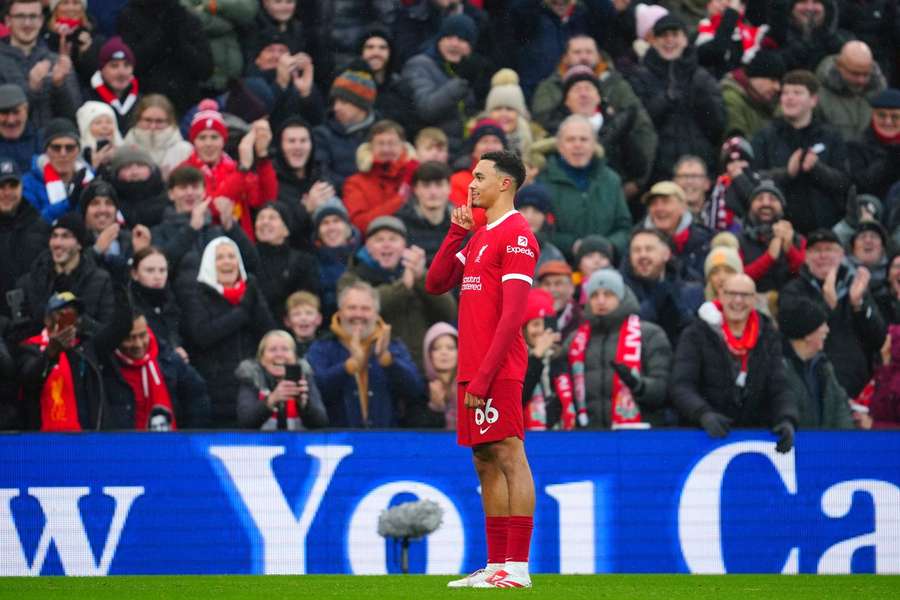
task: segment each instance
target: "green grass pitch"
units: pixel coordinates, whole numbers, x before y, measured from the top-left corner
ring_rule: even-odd
[[[532,600],[543,599],[577,600],[584,599],[635,600],[702,600],[757,599],[816,600],[833,599],[900,600],[900,577],[863,575],[843,576],[817,576],[739,575],[717,576],[677,575],[536,575],[531,590],[500,590],[446,589],[445,584],[452,578],[437,576],[308,576],[117,576],[102,578],[0,578],[0,599],[22,600],[39,599],[91,600],[198,599],[206,600],[355,599],[378,600],[398,598],[425,599],[470,598],[474,595],[522,595]]]

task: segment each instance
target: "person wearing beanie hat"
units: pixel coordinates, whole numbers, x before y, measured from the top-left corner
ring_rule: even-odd
[[[484,118],[476,122],[466,142],[466,146],[470,149],[469,156],[469,164],[458,170],[451,176],[450,181],[451,188],[450,199],[454,206],[462,206],[466,204],[469,186],[473,179],[472,171],[484,153],[504,150],[507,146],[507,138],[502,126],[499,122],[489,118]],[[483,208],[474,207],[475,229],[487,223]]]
[[[830,359],[825,349],[829,335],[828,313],[821,303],[800,298],[787,302],[780,302],[778,319],[779,327],[784,338],[784,369],[787,388],[795,397],[799,412],[798,425],[805,429],[850,429],[854,428],[850,405],[850,398],[836,377],[834,360]]]
[[[457,422],[457,402],[458,382],[456,376],[458,356],[458,330],[447,322],[434,323],[427,331],[423,341],[423,362],[424,372],[428,386],[428,407],[432,412],[444,415],[443,429],[456,431]]]
[[[199,103],[198,108],[191,121],[188,138],[195,148],[192,154],[183,164],[196,168],[204,174],[206,195],[214,199],[210,207],[214,220],[225,224],[233,219],[238,222],[250,240],[254,240],[254,235],[251,211],[277,198],[277,178],[269,153],[269,148],[272,141],[272,132],[267,119],[255,120],[238,145],[238,161],[233,160],[224,150],[228,135],[228,128],[215,100],[205,99]]]
[[[536,124],[531,124],[530,115],[525,103],[524,95],[519,84],[519,77],[512,69],[504,68],[496,72],[491,79],[491,88],[485,102],[485,112],[488,118],[492,119],[500,124],[507,139],[506,146],[521,156],[526,156],[535,137],[542,137],[547,134]]]
[[[405,226],[401,220],[393,216],[388,215],[381,216],[371,221],[366,230],[366,237],[368,238],[376,235],[379,231],[386,230],[394,233],[400,236],[405,240],[407,236],[407,231]]]
[[[103,102],[93,101],[86,101],[76,112],[76,118],[80,134],[82,152],[86,160],[90,162],[95,171],[110,161],[114,152],[123,142],[114,110],[111,106]],[[98,142],[103,141],[101,149],[97,150]]]
[[[722,290],[727,279],[732,276],[744,272],[744,267],[737,249],[732,246],[712,246],[704,262],[704,272],[706,280],[705,293],[705,298],[709,301],[721,298]]]
[[[31,169],[23,178],[23,195],[41,214],[48,223],[70,210],[76,208],[81,190],[95,177],[92,168],[79,156],[80,140],[78,132],[73,123],[67,119],[59,118],[50,121],[44,129],[44,153],[35,158]]]
[[[375,23],[366,28],[358,43],[358,57],[367,65],[376,85],[376,93],[374,105],[374,111],[382,117],[400,123],[408,132],[422,128],[416,121],[413,102],[398,71],[402,62],[397,57],[393,34],[385,26]]]
[[[639,3],[635,9],[635,26],[636,24],[635,35],[637,40],[649,41],[648,36],[653,34],[653,29],[656,22],[661,18],[669,14],[669,12],[665,7],[657,5],[650,5]]]
[[[849,253],[848,258],[854,266],[867,268],[871,275],[871,280],[869,286],[871,290],[880,290],[885,283],[887,275],[888,256],[892,249],[887,231],[883,225],[877,221],[871,220],[865,220],[860,222],[847,245]]]
[[[98,57],[98,69],[90,78],[91,98],[109,105],[115,112],[119,129],[125,131],[131,126],[132,114],[139,98],[139,85],[134,73],[136,64],[133,51],[118,35],[108,39],[100,49]]]
[[[745,4],[743,0],[735,2],[707,2],[707,16],[698,23],[695,43],[700,64],[709,70],[717,80],[722,78],[725,74],[751,61],[759,51],[769,29],[766,25],[758,27],[744,18]]]
[[[749,63],[739,67],[723,77],[721,85],[723,99],[727,110],[726,132],[730,135],[750,139],[771,121],[777,108],[782,79],[785,73],[784,63],[779,54],[771,50],[760,50]]]
[[[595,429],[642,429],[662,424],[672,352],[665,333],[659,326],[639,317],[640,306],[633,292],[628,288],[619,272],[612,268],[603,268],[593,273],[584,285],[587,301],[586,319],[574,333],[565,338],[562,354],[568,358],[568,370],[562,379],[575,390],[574,405],[580,425]]]
[[[293,224],[291,213],[287,206],[279,202],[269,202],[256,213],[255,223],[256,247],[260,257],[260,268],[257,272],[258,283],[273,315],[279,323],[283,321],[286,300],[295,290],[306,290],[316,292],[318,288],[318,270],[314,257],[291,247],[288,242]]]
[[[67,231],[78,245],[80,247],[72,250],[80,251],[86,245],[87,233],[83,219],[77,212],[68,212],[55,219],[51,225],[51,239],[54,235],[54,232],[59,229]],[[54,252],[52,247],[51,252],[56,260],[57,257],[65,257],[67,263],[56,263],[62,265],[61,270],[66,271],[65,265],[72,260],[73,256],[72,252]]]
[[[538,242],[540,253],[535,272],[535,277],[545,263],[552,261],[566,261],[565,254],[549,241],[554,229],[555,218],[552,211],[552,201],[546,187],[539,183],[533,183],[522,187],[516,195],[515,206],[525,218],[531,230]]]
[[[318,294],[322,302],[323,322],[329,322],[337,307],[337,284],[359,244],[359,234],[351,225],[346,210],[337,198],[320,205],[313,213],[313,247],[319,273]]]
[[[891,188],[896,181],[900,165],[900,89],[888,88],[870,99],[871,111],[871,118],[860,140],[848,143],[849,171],[859,192],[871,194],[880,198],[888,199]]]
[[[111,184],[101,179],[95,179],[84,191],[80,200],[80,213],[83,218],[86,231],[85,246],[91,245],[93,259],[112,273],[123,273],[128,271],[128,262],[135,252],[149,246],[151,237],[149,229],[145,226],[136,226],[133,231],[127,227],[120,211],[117,193]]]
[[[846,259],[844,249],[835,233],[829,229],[819,229],[808,234],[805,263],[798,276],[786,283],[779,292],[778,307],[802,299],[818,303],[827,311],[830,334],[824,349],[833,364],[838,381],[851,397],[856,397],[872,377],[872,358],[879,352],[887,331],[887,325],[870,291],[871,271],[863,265],[856,267]]]
[[[686,328],[679,340],[672,369],[671,397],[684,422],[701,427],[711,438],[723,438],[729,435],[731,427],[752,427],[769,429],[777,436],[776,451],[783,454],[791,449],[798,418],[796,399],[787,387],[781,350],[781,339],[770,320],[755,310],[756,289],[751,278],[739,273],[726,280],[719,300],[705,303],[698,312],[699,317]]]
[[[887,82],[870,48],[864,41],[852,40],[843,44],[839,53],[825,58],[816,69],[816,74],[821,84],[818,95],[819,100],[816,109],[816,114],[840,133],[842,138],[847,142],[861,140],[865,131],[870,125],[872,120],[870,99],[887,88]]]
[[[371,113],[374,107],[377,93],[377,87],[371,72],[367,69],[357,68],[359,69],[348,69],[340,73],[333,82],[329,93],[329,100],[333,102],[337,100],[353,105],[365,114]],[[336,114],[342,114],[337,109]]]
[[[594,273],[601,269],[608,268],[617,264],[615,248],[609,240],[602,236],[596,235],[589,235],[582,239],[575,254],[575,267],[576,271],[573,276],[574,283],[581,286],[581,291],[576,293],[581,304],[586,304],[590,295],[585,288],[586,283]]]
[[[438,40],[448,37],[454,37],[467,43],[470,47],[474,47],[478,33],[476,25],[472,18],[465,14],[454,14],[444,18],[441,22],[440,28],[437,35]]]
[[[779,289],[799,273],[804,263],[807,244],[806,239],[795,233],[793,226],[784,216],[786,201],[780,188],[772,180],[766,179],[759,182],[750,194],[743,228],[739,234],[740,251],[745,265],[744,270],[756,282],[757,290],[761,293],[768,293]]]
[[[579,64],[569,68],[563,79],[563,104],[571,114],[576,114],[584,116],[590,121],[595,134],[599,136],[601,129],[607,121],[602,101],[600,82],[588,66]],[[611,140],[605,139],[604,150],[608,146],[611,153],[614,149]]]

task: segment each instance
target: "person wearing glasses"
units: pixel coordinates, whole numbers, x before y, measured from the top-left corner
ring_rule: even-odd
[[[31,170],[23,177],[23,195],[40,213],[47,222],[52,222],[58,217],[78,207],[81,191],[94,177],[92,169],[81,157],[81,148],[79,132],[73,122],[67,119],[60,118],[50,121],[43,131],[44,143],[44,153],[34,157]]]
[[[746,274],[735,274],[725,281],[716,300],[703,304],[698,312],[699,318],[686,328],[677,344],[670,382],[671,398],[684,422],[702,427],[711,438],[725,438],[733,427],[770,428],[777,437],[776,449],[780,452],[788,452],[793,444],[794,432],[799,419],[796,395],[786,385],[780,336],[769,319],[754,309],[756,298],[756,285]]]
[[[60,54],[51,51],[40,36],[44,20],[41,0],[11,0],[7,8],[4,21],[10,32],[9,38],[0,44],[0,83],[14,83],[26,90],[31,110],[31,119],[36,127],[44,127],[53,117],[65,117],[74,119],[76,109],[81,103],[81,94],[69,53],[70,46],[75,40],[60,43]]]
[[[871,193],[881,199],[886,199],[891,186],[895,183],[900,167],[900,146],[897,142],[900,138],[900,89],[888,88],[869,100],[872,112],[870,125],[863,134],[861,140],[848,144],[850,172],[859,193]]]

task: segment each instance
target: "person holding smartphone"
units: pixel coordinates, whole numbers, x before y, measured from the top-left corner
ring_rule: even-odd
[[[259,345],[256,358],[243,361],[235,372],[240,384],[237,401],[237,422],[241,428],[271,430],[296,430],[320,428],[328,425],[327,414],[318,389],[312,376],[312,369],[304,359],[297,359],[295,342],[290,334],[281,330],[272,330],[264,336]]]

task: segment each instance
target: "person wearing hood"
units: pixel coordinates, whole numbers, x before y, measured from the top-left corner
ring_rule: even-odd
[[[80,143],[80,136],[71,121],[61,118],[52,120],[43,131],[44,153],[35,156],[32,162],[32,169],[23,177],[23,195],[41,214],[48,223],[53,222],[56,218],[77,207],[82,189],[95,177],[91,167],[79,157]]]
[[[398,70],[404,61],[395,57],[395,47],[394,38],[386,28],[376,23],[368,27],[359,40],[358,47],[359,58],[368,65],[376,85],[377,91],[374,107],[376,112],[380,117],[400,123],[406,131],[418,131],[421,127],[416,118],[413,103]]]
[[[393,216],[383,216],[371,221],[366,231],[365,244],[353,256],[347,269],[338,282],[337,288],[340,290],[355,281],[362,280],[373,286],[379,294],[381,306],[380,313],[386,323],[392,327],[394,337],[405,344],[416,366],[423,365],[420,342],[429,327],[438,321],[453,321],[457,313],[457,304],[452,294],[431,295],[425,289],[426,257],[423,249],[408,245],[406,228],[400,220]]]
[[[429,398],[428,409],[434,413],[444,415],[444,429],[455,431],[457,424],[457,396],[458,330],[447,322],[438,322],[431,326],[425,334],[423,342],[423,363]]]
[[[319,272],[319,293],[322,301],[321,310],[323,322],[328,323],[337,309],[337,290],[338,282],[346,270],[351,258],[360,246],[360,233],[351,224],[345,208],[339,201],[332,201],[324,204],[315,210],[312,216],[314,236],[313,244]]]
[[[538,243],[540,251],[540,256],[536,265],[535,278],[543,265],[550,261],[566,261],[565,254],[550,242],[555,224],[555,216],[552,211],[552,200],[546,187],[539,183],[532,183],[521,188],[516,195],[515,204],[516,208],[525,218]]]
[[[100,168],[107,165],[116,149],[122,145],[122,136],[117,125],[115,112],[108,104],[96,101],[87,101],[76,111],[76,121],[79,129],[82,155],[85,161],[90,164],[93,170],[100,175]]]
[[[882,224],[874,220],[865,220],[860,222],[851,237],[847,245],[849,262],[856,268],[863,267],[871,273],[870,288],[874,293],[886,283],[888,256],[891,249],[887,232]]]
[[[781,116],[774,119],[753,137],[754,165],[762,178],[772,179],[784,193],[786,199],[785,212],[787,218],[802,235],[819,228],[831,227],[844,216],[846,194],[851,183],[847,170],[847,156],[846,145],[838,133],[813,115],[818,101],[819,84],[813,73],[806,71],[791,71],[783,78],[780,98]]]
[[[792,394],[796,400],[799,427],[806,429],[852,429],[854,425],[850,407],[850,398],[836,375],[835,362],[824,349],[830,330],[827,310],[821,303],[805,298],[795,298],[788,302],[779,303],[779,328],[783,336],[784,391]]]
[[[16,162],[6,158],[0,158],[0,254],[4,257],[0,264],[0,315],[13,317],[12,307],[8,305],[7,292],[16,288],[16,281],[28,271],[34,259],[46,250],[50,228],[33,206],[22,198],[22,175]]]
[[[778,302],[779,308],[800,298],[816,303],[825,311],[830,332],[824,346],[825,353],[834,365],[837,378],[841,385],[851,397],[857,396],[871,376],[874,360],[885,338],[887,325],[870,292],[871,272],[864,266],[854,267],[845,260],[845,252],[836,235],[830,230],[821,229],[808,234],[805,264],[798,277],[784,285],[780,292]]]
[[[237,244],[229,238],[223,236],[211,240],[204,250],[196,280],[184,282],[176,292],[184,311],[184,328],[192,363],[207,382],[212,406],[213,426],[217,428],[231,428],[237,425],[236,406],[239,384],[235,371],[240,362],[254,356],[260,339],[267,332],[277,327],[261,289],[254,276],[247,273]]]
[[[556,225],[550,241],[569,257],[576,253],[579,240],[588,235],[597,234],[605,236],[623,253],[627,242],[628,232],[632,225],[631,214],[625,200],[620,178],[606,163],[605,159],[597,156],[597,142],[590,121],[581,115],[571,115],[561,124],[556,138],[557,152],[550,157],[545,168],[536,179],[548,189],[551,195]]]
[[[125,145],[137,146],[149,154],[154,164],[158,166],[163,180],[167,179],[172,170],[187,159],[193,151],[193,146],[183,138],[176,122],[174,107],[169,99],[159,94],[148,94],[141,98],[134,110],[134,121],[124,138]]]
[[[194,147],[194,153],[182,164],[195,167],[204,173],[206,193],[214,198],[223,197],[230,199],[233,205],[233,216],[250,239],[254,239],[251,211],[276,198],[278,183],[269,153],[272,133],[267,120],[261,119],[254,121],[238,145],[238,161],[233,160],[224,150],[229,134],[222,114],[215,100],[205,99],[198,105],[198,111],[191,120],[189,138]],[[216,222],[222,219],[217,207],[213,204],[211,211]]]
[[[412,146],[406,142],[405,132],[400,124],[388,120],[383,120],[374,124],[370,130],[367,143],[359,147],[356,152],[358,172],[347,178],[344,184],[343,199],[352,223],[361,231],[366,230],[370,223],[378,217],[392,215],[406,203],[411,193],[411,181],[419,164]]]
[[[672,352],[665,333],[659,326],[639,318],[640,307],[636,297],[626,285],[620,273],[608,267],[594,272],[583,287],[588,300],[585,321],[562,344],[568,357],[568,378],[574,393],[573,401],[579,425],[594,429],[642,429],[666,423],[665,409]]]
[[[150,155],[139,147],[125,145],[118,148],[113,155],[108,165],[107,176],[118,194],[119,207],[126,224],[133,228],[139,225],[152,228],[161,222],[168,204],[165,194],[165,188],[159,170]]]
[[[411,185],[412,193],[409,201],[394,214],[407,228],[409,245],[421,247],[426,253],[426,264],[429,265],[440,247],[451,222],[450,181],[450,171],[446,164],[435,161],[421,163],[413,174]]]
[[[740,66],[729,73],[722,80],[720,86],[726,110],[726,123],[725,130],[729,136],[739,136],[750,139],[775,116],[782,79],[786,71],[781,56],[770,50],[760,50],[749,63]]]
[[[838,53],[843,45],[853,35],[838,28],[839,16],[840,11],[837,0],[791,0],[773,4],[769,12],[769,35],[764,42],[767,46],[773,46],[781,56],[787,70],[802,69],[813,70],[825,57]]]
[[[756,290],[753,280],[747,275],[737,274],[727,280],[718,299],[704,304],[699,311],[699,318],[684,331],[676,350],[671,379],[671,399],[686,423],[702,427],[711,438],[725,438],[733,427],[771,429],[777,437],[776,450],[781,453],[789,452],[793,445],[794,432],[801,420],[798,410],[798,400],[787,384],[782,360],[780,336],[768,319],[754,309]]]
[[[607,109],[619,114],[635,113],[629,134],[635,154],[635,164],[644,164],[647,168],[642,172],[633,174],[634,180],[625,174],[625,195],[630,200],[636,197],[647,182],[656,152],[658,140],[654,125],[628,80],[619,72],[615,70],[612,59],[598,50],[597,41],[588,34],[575,34],[568,40],[565,51],[553,73],[539,83],[531,100],[531,115],[546,131],[554,133],[568,114],[568,110],[564,103],[564,77],[573,66],[580,65],[588,67],[598,82],[600,96],[607,105]],[[654,5],[649,8],[653,11],[667,12],[663,7]],[[642,10],[645,5],[639,5],[638,12]]]
[[[891,188],[897,180],[897,175],[900,171],[900,90],[892,87],[869,99],[871,110],[871,120],[861,139],[848,144],[849,172],[860,193],[870,193],[881,199],[888,199]]]
[[[324,123],[315,127],[313,131],[314,144],[316,151],[316,161],[324,177],[335,186],[336,191],[340,194],[346,179],[358,170],[355,158],[357,148],[367,139],[370,129],[376,121],[374,106],[377,96],[377,87],[368,66],[355,62],[336,77],[330,89],[328,98],[331,110]]]
[[[286,300],[291,293],[298,290],[306,290],[315,293],[319,290],[317,262],[311,253],[294,249],[287,243],[292,225],[290,213],[281,203],[269,203],[259,210],[255,218],[256,248],[260,257],[259,284],[275,319],[280,322],[283,320]]]
[[[306,357],[312,367],[328,413],[329,423],[332,427],[349,428],[444,427],[445,415],[432,412],[427,406],[424,382],[404,343],[392,337],[392,328],[380,317],[380,303],[378,291],[364,281],[355,281],[341,289],[338,299],[338,310],[330,321],[330,333],[312,343]]]
[[[631,74],[630,80],[636,94],[642,101],[655,125],[659,138],[658,149],[650,180],[659,181],[669,177],[678,158],[687,154],[699,156],[707,163],[708,170],[713,170],[716,165],[719,144],[725,131],[726,117],[725,107],[717,80],[697,64],[696,50],[689,46],[686,27],[683,21],[670,14],[659,19],[653,27],[654,39],[640,66]]]
[[[640,306],[640,318],[658,324],[665,331],[670,343],[674,347],[681,333],[695,317],[696,311],[703,301],[703,289],[699,283],[687,282],[682,279],[678,262],[673,256],[673,248],[671,240],[658,229],[637,228],[633,231],[622,270],[622,274],[627,286],[634,292]]]
[[[291,335],[283,330],[274,330],[267,333],[260,342],[255,358],[242,361],[235,372],[240,384],[237,401],[237,419],[239,427],[247,429],[276,430],[289,430],[293,431],[322,428],[328,425],[328,417],[310,365],[306,360],[297,356],[295,343]],[[301,379],[297,381],[286,380],[287,366],[299,366]]]
[[[821,84],[816,112],[821,118],[839,132],[846,142],[860,140],[872,121],[872,109],[869,101],[887,88],[885,78],[869,47],[863,42],[854,40],[843,45],[839,54],[825,58],[817,68],[816,74]]]
[[[643,201],[647,206],[647,216],[642,227],[658,230],[673,240],[674,256],[679,259],[682,269],[682,275],[685,280],[695,282],[703,282],[704,261],[709,250],[710,242],[714,234],[713,230],[694,219],[686,204],[684,190],[677,184],[670,181],[662,181],[655,184],[643,197]]]
[[[795,232],[792,223],[784,218],[785,199],[780,189],[770,180],[763,180],[751,193],[743,228],[739,235],[740,248],[745,266],[744,271],[755,281],[758,292],[768,292],[780,290],[785,284],[799,273],[804,263],[807,242],[804,237]]]
[[[464,13],[444,17],[436,41],[425,50],[409,59],[403,67],[402,76],[411,91],[417,118],[425,125],[440,127],[448,137],[450,156],[457,157],[462,153],[465,124],[488,92],[488,74],[493,72],[486,60],[472,51],[478,34],[475,22]]]

